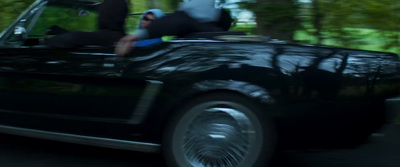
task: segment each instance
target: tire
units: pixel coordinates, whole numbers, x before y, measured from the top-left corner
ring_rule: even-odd
[[[275,129],[272,122],[265,114],[261,112],[258,106],[247,98],[231,93],[215,93],[199,97],[193,100],[179,110],[170,121],[166,129],[163,142],[163,151],[165,159],[169,167],[182,167],[199,166],[212,167],[216,166],[221,167],[237,167],[266,166],[269,162],[275,151],[276,143],[276,136]]]

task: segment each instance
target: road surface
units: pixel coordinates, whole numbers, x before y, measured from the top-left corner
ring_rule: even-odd
[[[35,139],[8,135],[0,135],[0,161],[1,167],[98,167],[161,167],[165,166],[160,154],[147,154],[136,152],[93,147],[74,144]],[[282,152],[273,166],[282,167],[282,166],[295,167],[392,167],[400,167],[400,126],[392,125],[386,125],[378,132],[372,135],[367,143],[356,148],[352,149],[322,150],[295,150]]]

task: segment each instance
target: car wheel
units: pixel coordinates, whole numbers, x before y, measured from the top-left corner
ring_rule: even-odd
[[[215,93],[194,99],[178,111],[176,115],[172,118],[167,128],[163,143],[164,149],[164,154],[167,164],[172,167],[181,166],[179,167],[199,166],[238,167],[265,166],[271,158],[275,150],[276,140],[276,134],[272,122],[262,113],[257,105],[248,99],[236,94],[228,93]]]

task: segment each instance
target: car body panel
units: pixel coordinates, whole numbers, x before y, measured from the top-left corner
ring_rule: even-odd
[[[368,119],[376,118],[376,125],[383,120],[378,120],[380,113],[384,113],[383,103],[384,99],[398,94],[399,86],[397,56],[392,54],[322,47],[314,47],[294,45],[244,43],[186,43],[186,47],[169,54],[163,55],[163,59],[152,62],[146,63],[144,67],[137,66],[131,69],[127,68],[124,72],[135,71],[143,71],[153,78],[158,79],[166,83],[166,88],[171,88],[170,95],[183,97],[177,99],[188,99],[199,94],[210,91],[235,91],[257,100],[262,103],[268,105],[274,104],[274,108],[265,112],[271,112],[284,130],[284,136],[297,136],[300,142],[302,137],[307,138],[313,134],[318,141],[319,137],[330,138],[332,134],[340,133],[347,127],[352,124],[352,120],[358,120],[359,114],[365,114]],[[260,93],[260,97],[252,97],[254,92]],[[245,85],[256,88],[246,90]],[[162,115],[161,120],[165,116],[161,113],[156,115]],[[338,123],[340,127],[332,126]],[[334,129],[336,133],[331,133]]]
[[[189,40],[185,39],[167,42],[156,46],[146,47],[137,47],[128,57],[119,57],[114,54],[114,48],[91,46],[73,49],[58,49],[39,44],[22,45],[23,41],[17,41],[11,45],[7,43],[8,37],[14,33],[14,28],[24,19],[34,17],[42,6],[48,2],[44,0],[36,3],[0,36],[0,126],[0,131],[8,133],[74,142],[89,140],[95,145],[108,146],[101,141],[129,142],[136,149],[135,145],[160,146],[167,121],[177,110],[197,96],[215,92],[233,92],[250,99],[260,105],[265,113],[269,114],[276,123],[280,141],[288,146],[332,140],[352,132],[364,129],[373,131],[383,123],[385,116],[384,100],[400,94],[400,66],[398,56],[391,53],[376,52],[328,47],[271,43],[267,41],[253,42],[246,42],[227,40]],[[59,1],[67,4],[71,1]],[[53,138],[47,136],[58,136]]]

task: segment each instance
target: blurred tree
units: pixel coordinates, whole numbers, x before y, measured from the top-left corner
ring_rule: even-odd
[[[146,0],[130,0],[130,11],[134,13],[138,13],[145,12],[148,8],[148,1]]]
[[[398,50],[395,52],[400,53],[400,44],[399,40],[400,28],[400,17],[399,13],[400,9],[400,3],[396,0],[367,0],[359,1],[337,0],[312,0],[310,4],[304,4],[300,6],[308,12],[301,13],[306,15],[303,20],[303,25],[308,34],[313,36],[317,39],[311,44],[324,44],[354,48],[370,49],[370,45],[379,45],[381,50]],[[371,37],[375,35],[375,39]]]
[[[61,27],[69,31],[97,31],[97,19],[98,15],[96,11],[91,11],[87,16],[83,17],[79,16],[79,13],[84,10],[86,11],[86,9],[82,8],[73,9],[73,6],[48,6],[44,10],[40,17],[38,19],[35,25],[32,30],[29,34],[31,36],[43,36],[52,26],[56,26]]]
[[[177,10],[177,8],[180,2],[181,4],[182,0],[161,0],[167,11],[168,9],[169,13],[170,11],[174,11],[176,8]]]
[[[23,11],[29,7],[35,0],[1,0],[0,3],[0,31],[2,31],[9,26],[9,24],[13,22],[21,13]]]
[[[378,1],[370,0],[365,0],[365,2],[359,5],[363,8],[360,12],[363,17],[360,18],[361,23],[366,25],[370,28],[381,30],[379,32],[380,36],[386,39],[382,48],[385,49],[396,48],[398,53],[400,53],[400,2],[397,0],[382,0]]]
[[[146,0],[130,0],[130,13],[141,13],[145,12],[148,8],[148,4]],[[140,17],[139,15],[134,15],[136,16],[129,16],[126,21],[126,31],[129,35],[130,34],[137,30],[138,25]]]
[[[297,0],[243,0],[238,3],[242,8],[252,11],[256,15],[257,30],[257,34],[270,36],[268,37],[289,41],[293,41],[296,30],[300,28],[300,22],[297,17],[299,12]]]
[[[149,9],[155,9],[156,8],[161,9],[162,7],[162,2],[159,0],[147,0],[147,5]]]
[[[328,0],[312,0],[312,16],[313,34],[318,39],[316,44],[322,44],[324,39],[333,39],[338,42],[343,46],[351,46],[357,39],[359,32],[357,29],[350,29],[358,26],[357,25],[357,14],[354,13],[354,10],[358,8],[359,1]]]
[[[289,0],[242,0],[238,3],[242,9],[247,9],[253,12],[256,18],[255,20],[257,24],[256,30],[257,34],[271,36],[269,37],[290,41],[297,40],[311,44],[326,45],[372,50],[389,51],[400,53],[400,0],[365,0],[361,1],[351,0]],[[0,32],[7,27],[35,0],[0,0]],[[183,0],[130,0],[130,12],[135,12],[140,13],[145,11],[150,8],[161,8],[168,13],[174,11]],[[127,34],[136,30],[139,16],[130,16],[127,21]],[[231,3],[235,0],[215,0],[218,2],[226,2]],[[246,30],[253,28],[255,25],[247,25]],[[65,26],[72,29],[79,24]],[[300,31],[307,39],[298,36]],[[88,22],[87,27],[91,29],[90,25],[96,23]],[[73,19],[66,16],[61,17],[66,20]]]
[[[314,34],[317,38],[317,44],[320,45],[322,44],[323,39],[322,35],[323,21],[325,15],[320,8],[320,1],[318,0],[313,0],[312,3],[312,15],[314,16],[312,22],[314,24],[311,24],[315,27],[315,31],[316,30]]]

